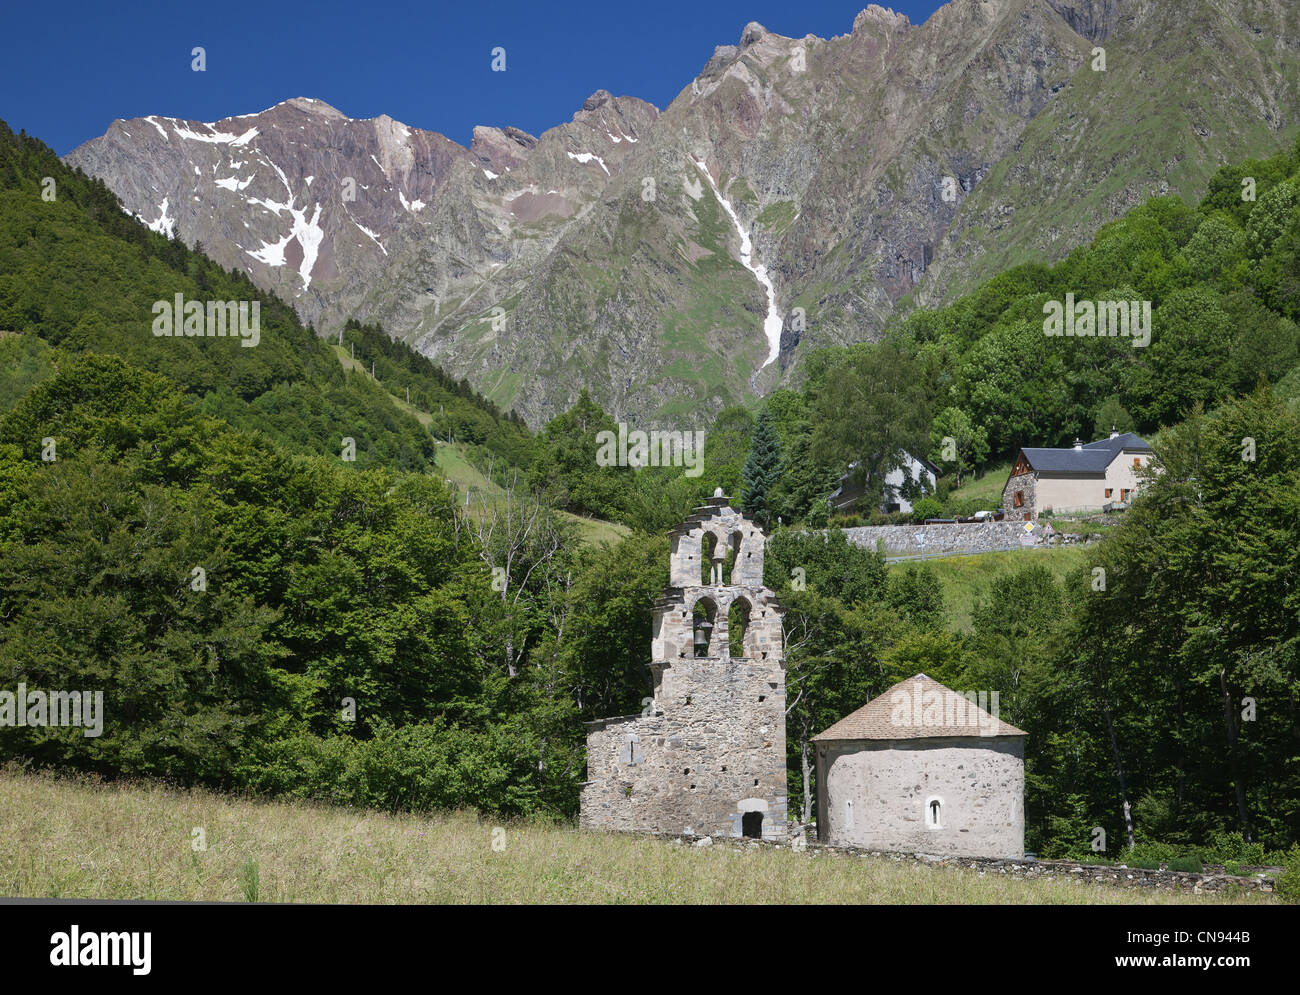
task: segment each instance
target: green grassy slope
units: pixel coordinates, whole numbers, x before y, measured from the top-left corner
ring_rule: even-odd
[[[943,595],[949,628],[955,631],[970,631],[972,627],[972,610],[977,599],[987,588],[992,578],[998,573],[1030,564],[1045,564],[1058,579],[1063,579],[1069,571],[1082,564],[1088,563],[1092,554],[1086,545],[1048,548],[1029,548],[972,555],[940,558],[924,561],[938,577]],[[898,569],[900,565],[891,565],[890,569]]]
[[[1069,880],[1016,880],[966,869],[898,865],[887,859],[769,848],[691,847],[627,835],[579,832],[571,827],[485,821],[468,812],[395,816],[332,807],[257,802],[199,791],[181,792],[156,786],[74,784],[12,772],[0,773],[0,836],[11,843],[0,856],[0,894],[20,897],[165,900],[354,903],[486,903],[737,904],[880,903],[913,904],[1274,904],[1271,896],[1234,894],[1191,895],[1090,885]],[[192,850],[192,830],[204,828],[206,850]]]

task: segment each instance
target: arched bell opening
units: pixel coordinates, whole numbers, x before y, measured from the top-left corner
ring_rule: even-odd
[[[716,648],[718,644],[718,609],[716,603],[710,598],[705,597],[698,600],[693,609],[693,636],[694,656],[698,658],[717,656]]]
[[[748,599],[739,596],[730,606],[728,612],[728,625],[729,653],[732,658],[753,657],[750,619],[752,607]]]
[[[738,586],[740,582],[740,570],[742,559],[743,533],[739,530],[735,530],[730,535],[727,545],[726,558],[724,564],[724,576],[728,578],[728,583],[733,586]]]
[[[701,540],[700,585],[705,586],[713,586],[715,582],[715,570],[714,557],[718,542],[717,537],[709,532],[705,532]]]

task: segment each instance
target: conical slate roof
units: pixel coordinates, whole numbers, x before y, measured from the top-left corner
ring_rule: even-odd
[[[897,684],[813,738],[813,742],[865,740],[890,740],[959,737],[1025,736],[1024,732],[1002,721],[959,694],[920,673]]]

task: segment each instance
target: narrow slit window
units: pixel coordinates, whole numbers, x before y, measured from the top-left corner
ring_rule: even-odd
[[[938,797],[931,797],[926,800],[925,817],[925,824],[927,829],[944,829],[943,812],[943,800]]]

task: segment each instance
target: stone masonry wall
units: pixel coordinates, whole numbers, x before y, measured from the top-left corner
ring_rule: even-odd
[[[784,839],[787,831],[785,681],[780,608],[775,593],[762,586],[764,534],[718,494],[671,533],[670,585],[655,606],[649,664],[655,694],[642,714],[587,723],[588,778],[582,790],[580,824],[582,828],[735,837],[758,834],[764,840]],[[731,623],[739,625],[737,656],[730,655]],[[697,655],[696,633],[703,651]],[[733,568],[724,569],[729,554]]]
[[[877,859],[905,865],[934,868],[936,873],[952,870],[974,870],[980,875],[997,875],[1019,879],[1068,880],[1082,885],[1209,894],[1232,891],[1273,893],[1279,868],[1255,868],[1249,874],[1229,875],[1221,868],[1208,867],[1201,873],[1135,868],[1119,865],[1086,865],[1075,861],[1026,858],[1019,859],[943,856],[918,853],[903,853],[817,842],[803,837],[792,827],[790,840],[783,844],[776,841],[734,841],[689,837],[668,839],[668,845],[686,846],[719,845],[751,850],[763,847],[787,848],[804,853],[809,859]]]
[[[1036,519],[1039,513],[1037,487],[1037,479],[1032,471],[1010,477],[1004,488],[1002,499],[1002,507],[1008,520],[1014,518],[1023,522],[1027,513],[1030,520]],[[1024,501],[1021,507],[1016,508],[1014,498],[1017,491],[1024,491]]]
[[[869,526],[843,529],[849,542],[875,550],[883,541],[885,552],[893,554],[980,552],[1010,549],[1034,544],[1037,534],[1026,533],[1024,520],[980,523],[921,525]]]
[[[739,658],[700,660],[666,666],[652,715],[610,719],[588,724],[588,782],[583,790],[580,823],[583,829],[643,830],[661,833],[741,837],[745,812],[762,813],[762,839],[780,839],[786,835],[786,768],[784,675],[781,665]]]
[[[1024,856],[1024,777],[1022,737],[954,738],[859,741],[819,745],[817,760],[819,779],[819,829],[824,842],[896,851],[1011,858]],[[939,827],[927,826],[927,810],[932,799],[940,804]]]

